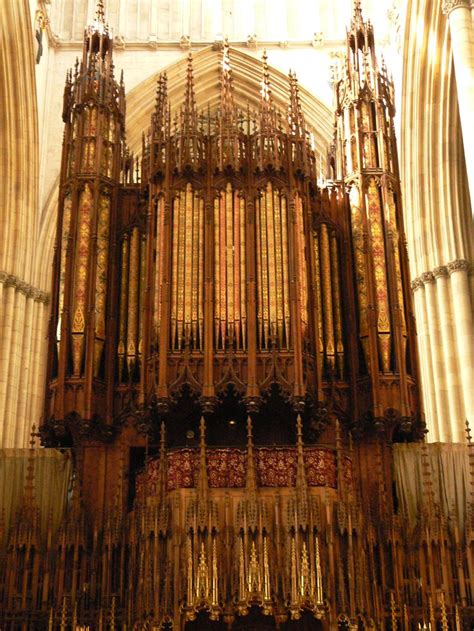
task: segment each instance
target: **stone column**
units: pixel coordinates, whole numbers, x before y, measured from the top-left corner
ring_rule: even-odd
[[[446,368],[443,355],[442,337],[443,333],[441,329],[436,296],[436,291],[435,278],[433,272],[425,272],[421,276],[425,289],[429,334],[430,339],[429,346],[429,351],[433,368],[436,409],[439,432],[439,440],[446,442],[453,442],[452,429],[450,425],[448,398],[448,389],[446,379]]]
[[[435,388],[432,360],[430,345],[429,318],[427,312],[425,291],[424,284],[421,278],[415,278],[411,283],[411,288],[414,294],[414,304],[417,328],[417,336],[419,352],[421,377],[421,386],[428,431],[429,429],[428,440],[431,442],[436,442],[441,440],[436,407]]]
[[[464,142],[466,166],[472,207],[474,208],[474,152],[470,147],[470,141],[474,136],[474,33],[471,12],[472,0],[443,0],[442,6],[443,12],[448,16],[455,70],[460,118]]]
[[[27,447],[32,424],[38,427],[43,400],[46,352],[46,332],[49,296],[44,292],[37,289],[15,276],[0,271],[0,448]]]
[[[436,280],[437,300],[440,323],[443,360],[447,389],[449,416],[448,422],[451,428],[452,438],[455,442],[462,442],[466,439],[464,426],[465,416],[464,403],[462,391],[461,378],[458,361],[458,349],[455,342],[453,309],[455,309],[450,293],[448,270],[447,266],[440,266],[432,270]]]
[[[454,313],[454,326],[459,362],[465,413],[471,429],[474,427],[474,342],[472,308],[469,281],[469,262],[463,259],[459,259],[448,263],[447,268],[449,272]]]

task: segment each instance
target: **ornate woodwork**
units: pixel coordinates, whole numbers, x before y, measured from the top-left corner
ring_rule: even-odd
[[[421,439],[425,430],[419,400],[415,332],[409,288],[394,126],[393,87],[384,66],[377,67],[372,26],[364,21],[357,1],[348,35],[344,74],[336,86],[335,138],[328,154],[326,184],[317,181],[315,155],[300,103],[296,75],[289,74],[287,113],[273,105],[270,71],[264,54],[259,109],[242,111],[235,103],[231,51],[225,42],[220,62],[220,107],[197,111],[191,53],[188,58],[186,90],[181,105],[168,101],[166,73],[158,78],[155,107],[138,159],[125,146],[125,84],[114,79],[113,42],[99,1],[95,21],[85,31],[82,61],[67,75],[63,115],[65,127],[49,344],[48,381],[41,435],[44,445],[72,448],[76,462],[76,479],[68,516],[42,553],[33,512],[24,517],[29,539],[14,536],[7,553],[4,623],[8,629],[135,629],[268,628],[297,629],[372,628],[411,629],[420,624],[459,625],[472,614],[472,551],[467,566],[461,558],[469,546],[442,530],[434,544],[430,532],[439,526],[434,513],[426,516],[424,533],[411,545],[391,491],[391,441]],[[14,605],[29,613],[23,627]],[[449,556],[451,566],[440,573]]]

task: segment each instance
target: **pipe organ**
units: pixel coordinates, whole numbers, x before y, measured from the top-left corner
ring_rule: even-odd
[[[40,434],[44,446],[72,450],[76,470],[68,515],[41,549],[30,482],[22,519],[5,554],[8,579],[1,595],[4,629],[363,629],[413,629],[426,622],[445,630],[472,619],[472,547],[461,572],[462,535],[445,533],[438,557],[426,557],[431,539],[420,535],[411,548],[392,491],[392,442],[419,442],[424,433],[398,171],[393,119],[393,88],[385,68],[377,66],[372,26],[363,19],[359,2],[355,2],[343,77],[336,85],[334,141],[328,153],[325,183],[315,173],[323,159],[312,150],[295,74],[289,76],[287,109],[281,112],[273,101],[270,69],[264,54],[258,107],[238,108],[230,51],[227,42],[216,55],[221,104],[197,110],[192,55],[186,62],[186,85],[182,103],[170,102],[166,72],[158,78],[155,105],[139,158],[130,153],[125,140],[125,87],[114,78],[113,41],[99,0],[94,22],[86,28],[82,60],[67,74],[63,113],[65,124],[44,414]],[[22,623],[13,603],[20,601],[29,618]],[[31,521],[34,537],[23,537]],[[433,529],[434,507],[427,518]]]

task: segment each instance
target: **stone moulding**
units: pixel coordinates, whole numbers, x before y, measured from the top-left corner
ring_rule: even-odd
[[[31,298],[35,301],[40,302],[46,305],[50,302],[50,294],[35,287],[16,276],[2,271],[0,271],[0,281],[4,286],[6,288],[13,287],[28,298]]]

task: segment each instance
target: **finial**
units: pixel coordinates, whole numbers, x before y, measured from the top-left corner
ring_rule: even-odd
[[[307,489],[306,474],[304,461],[304,457],[302,423],[301,415],[298,413],[296,424],[297,446],[297,470],[296,487],[299,492],[305,492]]]
[[[353,17],[354,21],[363,21],[362,10],[362,5],[361,0],[353,0]]]
[[[236,115],[233,97],[232,76],[230,61],[230,51],[227,37],[224,41],[223,52],[221,63],[222,72],[221,73],[221,112],[223,120],[229,125],[234,121]]]
[[[257,487],[256,480],[255,463],[254,459],[253,444],[252,421],[250,415],[247,418],[247,485],[247,490],[251,493],[255,493]]]
[[[27,506],[31,505],[34,499],[34,483],[35,461],[35,443],[36,427],[34,424],[32,428],[29,445],[30,445],[30,449],[28,457],[27,472],[25,480],[24,497],[25,503]]]
[[[472,438],[471,431],[468,419],[466,417],[465,423],[465,427],[467,441],[470,445],[472,442]]]
[[[199,460],[198,483],[197,485],[198,489],[198,495],[201,499],[205,499],[207,497],[208,485],[207,467],[206,458],[206,425],[204,416],[201,416],[199,428],[200,437],[199,440]]]
[[[160,456],[165,454],[166,433],[166,428],[165,423],[163,420],[160,427]]]
[[[103,24],[105,24],[105,9],[103,0],[96,0],[95,18],[97,22],[99,22]]]
[[[300,101],[298,82],[296,75],[296,73],[290,70],[289,75],[290,97],[288,109],[288,117],[290,129],[290,133],[303,138],[305,134],[305,124]]]
[[[205,449],[205,441],[206,425],[205,421],[204,416],[201,416],[200,421],[199,429],[200,435],[200,447],[201,449]]]
[[[160,427],[160,437],[159,460],[159,469],[158,478],[159,490],[161,501],[164,502],[166,497],[167,483],[167,473],[166,450],[166,430],[165,423],[163,420]]]
[[[231,71],[230,62],[229,44],[227,38],[225,38],[223,48],[223,54],[221,63],[222,67],[222,71],[225,73],[229,73]]]
[[[190,52],[187,59],[187,75],[184,99],[184,107],[183,111],[184,117],[184,123],[187,130],[197,127],[197,113],[194,89],[193,65],[193,58],[191,52]]]
[[[271,94],[270,87],[270,83],[269,68],[267,60],[268,59],[266,49],[264,49],[262,57],[263,67],[263,75],[261,85],[261,96],[263,101],[268,102],[270,101]]]

